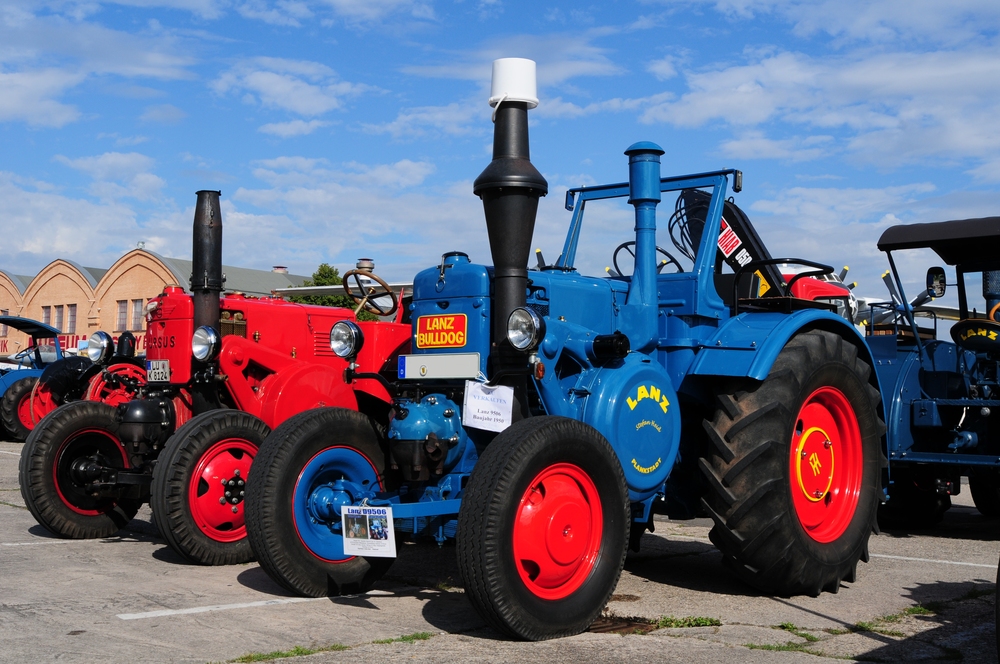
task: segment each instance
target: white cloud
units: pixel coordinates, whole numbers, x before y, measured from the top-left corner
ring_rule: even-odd
[[[246,103],[258,103],[266,107],[279,109],[305,116],[317,116],[342,107],[345,98],[357,95],[372,89],[368,86],[339,80],[334,71],[327,66],[314,62],[265,57],[259,57],[239,64],[221,75],[211,86],[219,94],[241,94]]]
[[[769,139],[760,131],[747,131],[739,137],[722,143],[720,147],[724,155],[738,159],[778,159],[790,161],[799,161],[814,160],[828,155],[827,150],[834,137],[829,136],[811,136],[804,138],[798,137],[780,140]]]
[[[516,55],[535,60],[537,64],[537,81],[539,86],[553,86],[562,84],[573,78],[585,76],[610,76],[624,73],[624,69],[610,60],[607,54],[609,50],[592,45],[593,35],[561,34],[521,35],[495,40],[477,51],[457,54],[448,54],[447,62],[439,65],[411,65],[403,67],[403,72],[420,76],[475,81],[488,88],[490,82],[493,60]]]
[[[157,199],[166,183],[161,178],[150,172],[154,164],[154,160],[147,156],[137,153],[126,153],[110,152],[95,156],[72,159],[58,154],[54,160],[90,176],[94,181],[90,188],[90,193],[103,200],[112,200],[127,197],[143,200]]]
[[[665,92],[648,97],[629,99],[616,98],[588,104],[584,106],[580,106],[574,103],[565,101],[560,97],[545,100],[544,103],[540,103],[535,113],[538,117],[551,118],[579,117],[599,113],[631,111],[644,111],[674,97],[673,93]]]
[[[388,134],[398,139],[407,139],[429,134],[458,136],[483,133],[485,131],[479,121],[486,115],[486,104],[454,103],[443,106],[429,106],[406,108],[400,112],[394,121],[380,124],[362,124],[366,132],[377,134]]]
[[[412,0],[322,0],[322,4],[328,5],[337,15],[352,23],[373,22],[396,16],[405,15],[420,19],[434,19],[433,9],[429,4]]]
[[[4,90],[0,97],[0,121],[19,120],[34,126],[60,127],[78,119],[80,112],[74,107],[60,102],[55,99],[85,79],[84,75],[56,69],[46,69],[30,72],[0,73],[0,90]]]
[[[993,120],[1000,112],[1000,59],[995,49],[971,49],[964,51],[902,52],[820,59],[784,51],[747,64],[685,74],[689,90],[678,99],[665,101],[647,110],[642,116],[643,122],[666,122],[679,127],[698,127],[717,119],[737,127],[755,127],[771,122],[847,132],[846,148],[861,160],[890,166],[935,157],[955,158],[989,158],[1000,148],[1000,135],[993,130]]]
[[[265,0],[249,0],[237,6],[237,10],[244,18],[260,20],[273,25],[296,27],[301,27],[300,21],[313,17],[313,13],[306,2],[296,2],[284,0],[275,3],[272,9]]]
[[[52,191],[53,187],[44,183],[27,183],[13,174],[0,172],[0,223],[9,239],[0,248],[0,262],[5,270],[21,274],[33,274],[56,258],[68,258],[89,266],[109,266],[142,237],[134,210],[116,201],[98,203],[69,197]],[[101,233],[80,232],[82,228],[101,228]]]
[[[156,122],[166,124],[175,124],[187,117],[187,113],[173,105],[169,104],[161,104],[147,107],[139,119],[148,122]]]
[[[268,123],[258,128],[258,132],[274,135],[282,138],[286,138],[310,134],[317,129],[329,125],[328,122],[317,120],[306,121],[300,120],[293,120],[293,121],[278,123]]]
[[[994,0],[955,0],[948,2],[934,0],[694,0],[703,4],[710,4],[723,13],[737,19],[747,19],[759,14],[776,14],[793,23],[795,32],[803,37],[821,32],[840,38],[888,42],[903,39],[914,39],[951,44],[960,44],[969,40],[978,40],[984,31],[996,31],[1000,26],[1000,5]],[[678,4],[677,0],[666,0],[666,4]],[[685,0],[684,5],[692,4]]]
[[[677,73],[675,66],[675,58],[668,57],[650,62],[647,66],[647,70],[655,76],[659,80],[668,80],[675,77]]]

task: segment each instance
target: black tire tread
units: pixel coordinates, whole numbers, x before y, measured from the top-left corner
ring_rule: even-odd
[[[215,442],[224,438],[238,437],[259,446],[271,430],[258,418],[243,411],[225,409],[207,412],[192,418],[173,434],[158,457],[154,470],[150,501],[160,534],[172,549],[191,562],[203,565],[226,565],[246,563],[253,560],[253,552],[246,538],[233,542],[217,542],[201,532],[193,519],[187,497],[191,473],[205,451]]]
[[[18,411],[20,403],[24,398],[29,398],[34,387],[38,380],[36,375],[17,379],[4,393],[0,405],[0,415],[4,428],[14,441],[25,441],[31,431],[21,422]]]
[[[589,626],[606,604],[618,581],[624,562],[631,525],[628,493],[623,472],[614,451],[602,436],[578,421],[557,417],[542,416],[523,420],[510,427],[492,441],[478,460],[463,497],[457,532],[457,556],[467,595],[485,622],[500,633],[519,639],[538,640],[568,636],[578,633]],[[515,602],[510,601],[509,580],[505,578],[498,562],[506,533],[499,533],[502,508],[497,497],[509,496],[514,492],[518,474],[534,451],[550,437],[584,426],[596,435],[604,449],[603,453],[621,491],[621,512],[624,516],[620,551],[607,551],[617,557],[614,577],[600,601],[593,606],[590,617],[575,625],[555,627],[551,624],[540,624],[523,616]],[[553,615],[552,624],[558,619]]]
[[[290,512],[290,500],[284,494],[284,481],[289,481],[288,472],[295,478],[302,468],[292,468],[299,448],[310,431],[328,431],[332,440],[340,440],[334,436],[358,434],[370,449],[364,451],[384,474],[385,458],[376,430],[368,417],[358,412],[341,408],[319,408],[300,413],[288,419],[271,432],[259,449],[252,468],[254,482],[248,482],[244,512],[249,542],[261,568],[277,583],[294,594],[310,597],[324,597],[364,591],[385,574],[394,559],[388,558],[356,558],[346,565],[351,565],[347,579],[328,574],[324,583],[318,582],[316,564],[295,533]],[[313,564],[312,569],[300,563],[304,560]]]
[[[880,394],[868,381],[872,369],[858,354],[856,347],[830,331],[810,330],[792,338],[778,356],[767,379],[755,388],[731,391],[718,398],[720,408],[703,424],[715,446],[725,445],[726,450],[709,449],[700,466],[710,488],[701,502],[715,523],[709,537],[722,552],[726,563],[745,581],[766,592],[786,596],[801,594],[817,595],[824,590],[836,591],[842,581],[855,578],[857,559],[867,559],[867,541],[876,524],[881,469],[885,462],[880,443],[885,430],[879,410]],[[789,503],[785,431],[812,371],[819,371],[832,363],[844,366],[856,377],[870,408],[856,414],[862,423],[862,441],[865,451],[864,492],[852,529],[859,518],[867,520],[856,540],[843,545],[850,550],[834,552],[834,547],[816,547],[804,541]]]
[[[134,517],[142,503],[138,500],[126,499],[120,500],[107,512],[97,515],[81,515],[68,509],[56,493],[52,477],[55,455],[66,436],[83,427],[100,427],[116,435],[115,409],[102,403],[92,402],[74,402],[59,407],[34,428],[24,444],[19,463],[19,483],[26,506],[40,524],[59,537],[70,539],[88,539],[108,537],[119,531]]]

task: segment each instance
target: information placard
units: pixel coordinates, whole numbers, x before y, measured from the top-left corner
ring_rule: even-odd
[[[343,505],[341,509],[343,529],[343,546],[345,555],[356,555],[366,557],[396,557],[392,512],[391,506],[351,506]]]
[[[499,432],[509,427],[512,421],[512,414],[514,397],[513,388],[506,386],[490,386],[474,381],[466,381],[466,385],[462,417],[462,422],[464,426],[477,428],[495,432]]]

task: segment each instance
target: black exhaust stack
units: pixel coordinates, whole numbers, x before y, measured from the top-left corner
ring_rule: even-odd
[[[193,228],[193,247],[191,285],[194,313],[194,328],[205,326],[210,327],[220,334],[221,296],[225,280],[222,273],[222,218],[219,200],[221,195],[220,191],[203,190],[198,192]],[[192,412],[197,415],[220,407],[217,388],[212,380],[214,368],[195,361],[194,381],[190,388],[192,396]],[[197,365],[205,366],[205,371],[197,371]]]
[[[209,326],[219,333],[220,307],[220,297],[224,283],[222,272],[222,218],[219,200],[221,191],[202,190],[197,192],[197,200],[193,228],[193,242],[192,273],[190,282],[194,308],[194,327]]]
[[[474,192],[483,202],[494,268],[493,344],[500,349],[510,348],[506,338],[507,321],[512,309],[526,305],[527,267],[539,198],[547,194],[547,181],[530,162],[527,111],[537,105],[535,89],[535,62],[518,58],[506,58],[493,62],[493,94],[490,101],[496,107],[493,152],[493,160],[474,182]],[[500,368],[494,362],[494,371]],[[500,357],[508,355],[502,351]]]

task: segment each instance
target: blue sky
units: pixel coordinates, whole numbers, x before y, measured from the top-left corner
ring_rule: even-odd
[[[528,57],[537,60],[540,104],[531,116],[532,160],[550,182],[550,195],[541,203],[534,241],[552,260],[559,252],[568,217],[561,204],[567,187],[626,179],[625,147],[641,139],[664,146],[663,174],[740,167],[745,189],[737,197],[774,255],[794,255],[850,267],[866,292],[883,293],[878,277],[887,265],[874,243],[889,224],[1000,215],[1000,4],[993,0],[700,0],[583,3],[494,0],[3,0],[0,14],[0,269],[32,275],[57,256],[104,267],[138,243],[167,256],[190,257],[190,227],[196,189],[222,189],[226,263],[266,269],[279,263],[307,275],[323,260],[347,270],[360,255],[375,257],[380,275],[405,280],[449,250],[464,249],[478,262],[490,263],[482,210],[470,184],[490,159],[489,63],[497,57]],[[598,215],[584,234],[580,266],[597,271],[610,262],[610,249],[631,233],[627,215]]]

